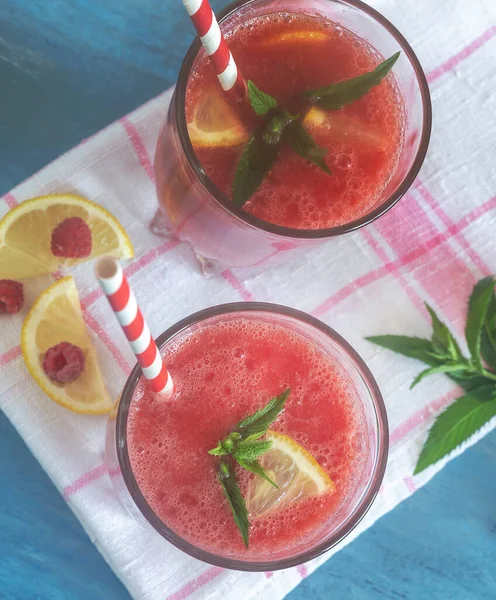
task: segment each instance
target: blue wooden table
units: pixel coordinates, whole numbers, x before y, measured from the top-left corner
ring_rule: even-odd
[[[30,174],[93,133],[173,84],[193,31],[178,0],[0,0],[0,196]],[[490,600],[496,598],[496,433],[492,434],[447,467],[436,479],[328,562],[289,596],[290,600],[351,599],[355,600],[408,599]],[[0,600],[124,600],[130,597],[98,553],[71,512],[5,417],[0,414]],[[222,3],[214,0],[215,9]]]

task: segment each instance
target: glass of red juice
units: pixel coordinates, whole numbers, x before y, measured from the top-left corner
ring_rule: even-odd
[[[230,569],[256,571],[282,569],[308,561],[328,550],[348,535],[364,516],[379,490],[386,466],[388,446],[388,428],[385,407],[378,387],[366,364],[346,341],[327,325],[300,311],[269,303],[234,303],[209,308],[184,319],[163,333],[157,341],[176,387],[171,400],[159,400],[148,391],[138,366],[134,369],[125,385],[119,405],[109,422],[107,434],[107,462],[114,485],[128,510],[175,546],[200,560]],[[333,484],[317,491],[292,487],[293,468],[276,453],[280,468],[277,481],[286,496],[260,497],[262,478],[237,467],[236,476],[250,512],[249,547],[245,548],[217,478],[220,457],[207,454],[243,418],[257,410],[287,387],[291,390],[282,414],[270,427],[269,435],[286,443],[290,449],[305,449],[312,476]],[[288,479],[289,488],[282,485]]]
[[[294,98],[301,98],[304,91],[371,71],[383,60],[401,50],[401,54],[391,73],[365,96],[339,110],[311,113],[302,121],[319,145],[327,149],[326,161],[332,172],[331,177],[288,149],[282,151],[260,188],[241,209],[231,201],[233,177],[248,135],[255,128],[255,116],[245,100],[241,104],[224,93],[197,38],[186,54],[165,122],[159,134],[155,158],[155,168],[159,208],[151,229],[157,233],[170,234],[191,244],[207,273],[222,265],[237,267],[264,265],[289,257],[290,251],[317,244],[370,223],[391,208],[408,190],[423,163],[431,131],[431,104],[426,78],[415,54],[401,33],[377,11],[357,0],[253,0],[233,3],[217,15],[241,73],[279,101],[280,105],[299,111]],[[197,130],[199,121],[204,129],[225,127],[227,139],[212,138],[211,131]]]

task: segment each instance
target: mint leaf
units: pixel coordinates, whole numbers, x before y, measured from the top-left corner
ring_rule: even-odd
[[[399,57],[400,51],[378,65],[372,72],[366,73],[357,77],[312,90],[307,91],[305,95],[310,101],[325,109],[332,110],[336,110],[362,97],[373,87],[380,83],[383,78],[387,76]]]
[[[415,469],[414,474],[419,473],[448,454],[479,430],[483,425],[496,415],[495,385],[488,385],[458,399],[442,413],[438,417],[429,432],[428,438],[423,448]]]
[[[371,342],[385,348],[393,351],[407,357],[419,360],[429,365],[434,366],[440,364],[441,360],[436,357],[431,341],[426,339],[413,337],[394,335],[369,336],[366,339]]]
[[[272,441],[269,440],[259,441],[246,440],[238,442],[232,451],[233,457],[239,462],[241,461],[249,463],[254,461],[270,449],[272,445]]]
[[[230,507],[236,524],[241,533],[244,544],[247,548],[249,543],[249,528],[248,513],[245,502],[236,480],[233,466],[225,462],[221,462],[219,468],[219,479],[222,489]]]
[[[252,81],[248,80],[247,84],[249,99],[251,105],[256,114],[261,116],[267,114],[271,110],[277,107],[277,103],[276,99],[258,88]]]
[[[223,440],[219,442],[217,446],[208,452],[209,454],[217,456],[221,456],[226,455],[232,453],[237,441],[241,439],[241,433],[233,432]]]
[[[208,451],[208,454],[216,456],[221,456],[229,454],[229,451],[225,450],[222,444],[222,442],[219,442],[217,446],[214,448]]]
[[[471,392],[481,387],[488,385],[488,379],[481,375],[473,374],[469,375],[468,373],[461,372],[459,373],[449,373],[448,376],[459,386],[466,392]]]
[[[270,483],[270,484],[278,489],[278,485],[268,476],[265,470],[258,461],[250,462],[246,462],[241,460],[237,460],[238,464],[245,469],[253,473],[258,475],[263,478]]]
[[[494,295],[494,291],[495,281],[493,276],[482,279],[475,285],[469,300],[469,305],[465,333],[466,340],[473,360],[477,368],[480,372],[484,372],[481,355],[481,337],[482,331],[491,300]]]
[[[278,144],[281,140],[283,134],[286,128],[291,122],[296,121],[299,117],[299,115],[292,115],[286,111],[277,110],[270,120],[267,125],[263,135],[263,140],[268,144]]]
[[[481,353],[483,358],[491,368],[496,369],[496,299],[493,293],[490,300],[481,336]]]
[[[319,147],[309,132],[303,126],[300,121],[295,121],[286,128],[285,134],[285,138],[294,151],[305,159],[315,164],[323,170],[329,175],[332,175],[331,171],[324,159],[328,151],[324,148]]]
[[[259,128],[254,134],[248,143],[243,152],[236,171],[233,184],[233,192],[232,199],[235,205],[242,207],[251,197],[256,191],[261,184],[273,165],[277,157],[279,150],[279,144],[266,144],[263,139],[263,130]]]
[[[432,344],[434,351],[438,356],[445,356],[454,360],[464,360],[463,356],[456,340],[448,328],[438,317],[434,310],[426,302],[425,305],[431,316],[433,329]]]
[[[393,351],[407,357],[419,360],[433,367],[444,364],[446,359],[440,356],[434,351],[432,341],[425,339],[412,337],[392,335],[385,335],[381,336],[372,336],[365,339],[380,346]],[[463,370],[455,370],[444,373],[452,379],[467,392],[487,384],[487,378],[470,371],[470,366],[461,354],[460,361],[464,366]],[[422,373],[422,379],[427,376],[434,373],[430,371]]]
[[[267,405],[239,422],[236,427],[236,431],[242,434],[243,439],[255,439],[265,434],[270,426],[283,410],[286,401],[290,393],[290,389],[288,388],[278,396],[270,400]]]
[[[467,365],[460,363],[456,363],[454,364],[447,364],[435,366],[429,368],[419,373],[412,383],[410,389],[414,387],[422,380],[428,376],[433,374],[440,373],[456,373],[460,374],[467,370]],[[469,374],[470,377],[470,371]]]

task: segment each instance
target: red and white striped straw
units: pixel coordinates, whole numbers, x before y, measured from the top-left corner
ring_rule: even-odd
[[[95,273],[104,292],[128,340],[151,390],[166,395],[172,395],[174,388],[172,379],[166,368],[156,344],[146,323],[120,264],[114,258],[106,257],[98,261],[95,268]]]
[[[208,0],[182,0],[185,7],[193,23],[200,38],[202,44],[214,68],[220,83],[224,91],[230,91],[242,97],[246,94],[246,86],[243,78],[238,71],[236,64],[218,24],[217,20]]]

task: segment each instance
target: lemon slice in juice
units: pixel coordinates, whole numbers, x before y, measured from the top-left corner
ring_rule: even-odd
[[[324,128],[330,131],[333,141],[342,143],[346,141],[355,142],[367,147],[370,149],[374,147],[379,148],[384,146],[387,141],[383,133],[380,132],[369,124],[361,123],[359,120],[338,111],[327,111],[314,106],[308,112],[303,119],[303,124],[310,129],[320,129]]]
[[[197,147],[227,147],[239,145],[248,139],[248,133],[234,111],[225,99],[221,91],[209,90],[199,100],[194,110],[192,120],[187,124],[189,136],[192,144]]]
[[[290,31],[276,34],[270,37],[261,44],[265,46],[269,45],[297,43],[299,44],[304,43],[321,43],[329,40],[329,36],[322,31],[317,31],[303,30],[301,31]]]
[[[106,388],[98,363],[82,314],[77,290],[72,277],[65,277],[56,282],[41,294],[29,312],[24,322],[21,338],[21,349],[30,374],[42,389],[51,399],[74,412],[92,414],[108,413],[112,407],[112,401]],[[48,377],[43,368],[43,358],[48,349],[62,342],[68,342],[82,349],[85,360],[84,368],[80,376],[75,380],[62,384],[54,381]]]
[[[288,436],[274,431],[268,431],[266,439],[272,441],[272,447],[260,458],[260,463],[266,471],[268,476],[278,485],[277,489],[264,479],[256,476],[250,484],[246,500],[247,509],[252,518],[260,517],[276,509],[280,510],[307,498],[333,492],[334,484],[325,471],[308,451]]]
[[[126,232],[114,216],[100,206],[82,197],[71,194],[56,194],[36,198],[23,202],[6,214],[0,222],[0,278],[13,279],[23,279],[48,273],[56,270],[62,266],[70,266],[103,255],[111,255],[117,258],[130,259],[134,254],[132,245]],[[64,220],[73,217],[78,217],[86,223],[91,233],[91,254],[83,258],[66,258],[53,255],[51,248],[52,233]]]

